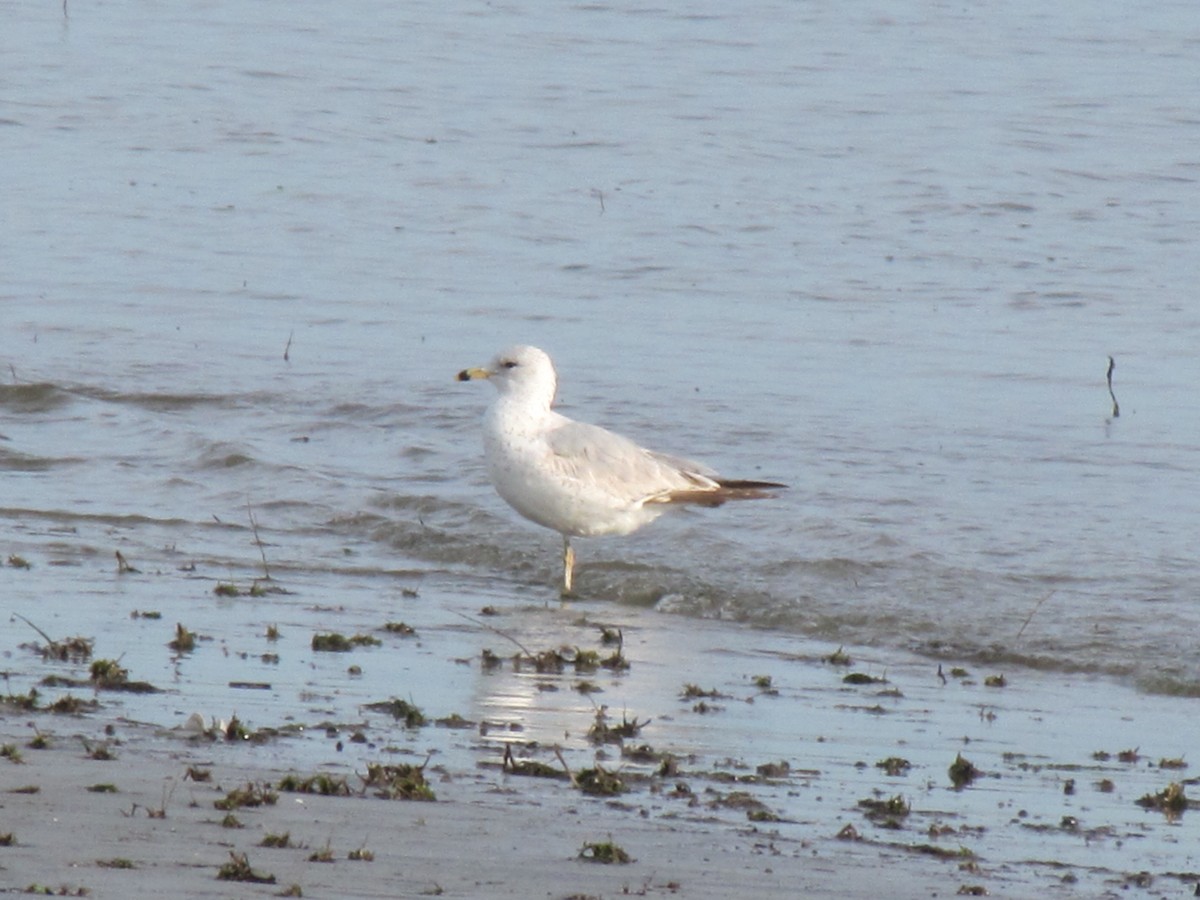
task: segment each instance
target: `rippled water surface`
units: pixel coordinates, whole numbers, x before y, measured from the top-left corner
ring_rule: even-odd
[[[251,514],[274,567],[411,587],[436,578],[461,589],[555,596],[558,538],[517,519],[486,486],[477,432],[490,386],[454,383],[453,374],[517,340],[544,346],[559,362],[562,409],[737,476],[786,480],[792,489],[776,501],[674,516],[630,538],[579,542],[584,597],[746,622],[835,641],[1117,675],[1151,691],[1200,695],[1197,529],[1200,174],[1200,23],[1193,3],[944,5],[443,3],[288,5],[219,1],[181,6],[122,0],[104,4],[9,4],[0,41],[0,155],[7,180],[0,222],[0,552],[70,569],[80,599],[122,552],[145,568],[194,567],[197,579],[252,577],[260,565]],[[0,573],[6,606],[28,614],[46,604],[11,565]],[[1111,354],[1119,418],[1104,379]]]

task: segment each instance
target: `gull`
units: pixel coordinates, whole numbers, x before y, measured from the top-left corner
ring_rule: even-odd
[[[553,410],[557,389],[557,375],[551,357],[537,347],[518,345],[501,352],[487,366],[464,369],[456,376],[460,382],[487,378],[499,392],[483,418],[483,445],[489,479],[500,496],[523,517],[563,535],[563,597],[572,596],[575,555],[570,538],[629,534],[657,518],[671,507],[685,505],[716,507],[728,501],[768,498],[786,486],[775,482],[725,479],[706,466],[693,461],[648,450],[625,437],[595,425],[573,420]]]

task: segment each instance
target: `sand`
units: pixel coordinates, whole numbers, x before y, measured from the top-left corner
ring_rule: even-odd
[[[156,695],[42,685],[34,711],[12,702],[50,675],[87,680],[91,660],[43,660],[43,637],[14,617],[5,635],[8,704],[0,704],[0,743],[20,760],[0,759],[0,849],[0,886],[16,892],[33,886],[97,897],[411,897],[942,897],[960,894],[1016,897],[1189,896],[1200,878],[1200,809],[1172,817],[1136,802],[1176,782],[1200,798],[1186,766],[1198,738],[1195,720],[1179,721],[1180,700],[1145,696],[1110,681],[1054,672],[1002,671],[838,645],[591,600],[562,605],[545,594],[518,595],[465,582],[400,589],[403,579],[346,579],[337,603],[315,602],[312,583],[257,597],[214,595],[212,581],[165,570],[109,581],[101,603],[57,613],[52,603],[22,613],[57,641],[77,633],[95,636],[94,658],[119,658],[131,677],[163,689]],[[420,765],[435,801],[385,799],[363,781],[371,764]],[[231,827],[216,804],[246,785],[278,795],[274,803],[231,810],[242,827]],[[565,777],[565,765],[577,779],[596,766],[619,779],[623,792],[593,797]],[[342,653],[313,651],[312,634],[367,634],[381,642]],[[325,796],[279,789],[287,775],[308,779],[320,772],[348,795]],[[427,723],[410,726],[366,704],[396,698],[416,706]],[[218,874],[237,853],[271,883],[220,880]],[[94,711],[62,715],[46,708],[64,694],[100,702]],[[202,638],[188,655],[165,647],[179,620]],[[590,733],[601,711],[608,726],[637,730],[620,742],[597,743]],[[539,763],[550,777],[517,774],[502,766],[506,745],[516,761]],[[956,789],[948,772],[960,755],[978,770],[974,781]],[[212,726],[236,714],[252,737],[229,740]],[[616,845],[629,862],[594,862],[589,845]],[[628,669],[590,668],[587,650],[607,659],[619,649]],[[262,847],[264,836],[285,834],[289,847]],[[601,626],[620,631],[622,645],[604,644]],[[412,635],[383,629],[388,621],[411,625]],[[131,617],[158,604],[163,618]],[[186,726],[195,713],[208,733]]]

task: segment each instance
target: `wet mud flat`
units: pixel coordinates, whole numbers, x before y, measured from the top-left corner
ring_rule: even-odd
[[[308,896],[681,897],[1190,896],[1200,878],[1200,786],[1193,766],[1198,726],[1179,717],[1180,699],[1141,695],[1109,681],[1061,673],[990,669],[837,645],[586,599],[563,605],[547,592],[409,573],[276,571],[270,580],[165,558],[117,565],[49,550],[42,558],[9,560],[2,573],[14,605],[6,612],[0,697],[0,883],[7,891],[89,896]]]

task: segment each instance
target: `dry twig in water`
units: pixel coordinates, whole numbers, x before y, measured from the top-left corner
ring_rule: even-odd
[[[1120,413],[1119,405],[1114,393],[1112,383],[1112,378],[1115,367],[1115,361],[1111,354],[1108,358],[1108,366],[1106,376],[1109,394],[1113,404],[1112,417],[1114,418],[1119,417]]]

